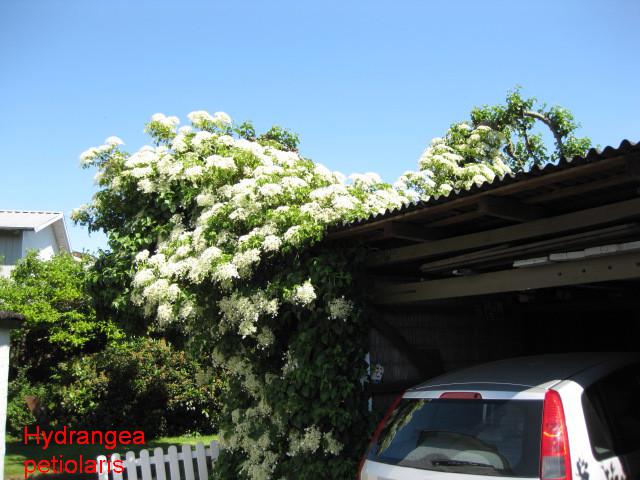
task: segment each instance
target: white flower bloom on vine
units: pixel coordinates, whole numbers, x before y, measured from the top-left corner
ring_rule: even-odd
[[[172,321],[174,317],[172,305],[166,303],[162,303],[158,305],[156,317],[160,325],[164,325],[168,324]]]
[[[259,189],[259,193],[264,196],[267,197],[272,197],[278,195],[282,193],[282,188],[281,186],[277,184],[269,183],[270,184],[265,184],[260,187]]]
[[[80,154],[79,158],[81,166],[87,166],[91,164],[96,157],[100,154],[100,150],[95,147],[91,147]]]
[[[176,300],[179,296],[181,292],[180,288],[177,284],[173,283],[175,284],[170,284],[167,290],[167,299],[172,302],[175,302]]]
[[[332,173],[328,168],[323,165],[319,163],[318,163],[314,165],[314,172],[321,177],[325,179],[330,180],[332,177]]]
[[[198,206],[205,207],[213,205],[215,202],[215,197],[213,194],[209,193],[200,193],[196,198],[196,202]]]
[[[191,140],[192,145],[196,147],[201,147],[202,143],[209,139],[213,137],[213,134],[207,131],[201,131],[197,133],[194,136]]]
[[[233,264],[237,266],[238,271],[240,275],[244,277],[248,275],[252,266],[260,261],[260,250],[253,248],[255,249],[250,249],[237,253],[233,258]]]
[[[439,190],[446,195],[447,194],[453,190],[453,188],[450,184],[446,183],[445,183],[441,185],[440,184]]]
[[[323,434],[325,443],[325,452],[331,455],[335,455],[335,456],[339,455],[342,450],[343,445],[335,439],[331,432],[327,432]]]
[[[291,226],[283,235],[284,240],[288,242],[292,242],[295,238],[300,230],[300,226]]]
[[[336,298],[329,301],[327,306],[329,311],[329,318],[334,319],[345,320],[350,315],[354,308],[353,304],[350,300],[346,300],[343,296],[339,298]]]
[[[188,146],[186,142],[186,137],[181,133],[180,133],[173,139],[171,144],[173,149],[177,152],[183,152],[187,150]]]
[[[187,116],[190,121],[196,126],[200,126],[205,124],[208,122],[214,122],[215,118],[207,112],[202,110],[200,111],[196,111],[190,112]]]
[[[224,281],[233,279],[239,277],[238,269],[233,263],[227,262],[229,263],[224,263],[217,266],[214,273],[214,278],[220,281]]]
[[[79,207],[72,209],[70,216],[72,220],[76,221],[80,219],[80,217],[87,213],[88,208],[89,210],[89,205],[85,204],[84,204]]]
[[[370,187],[376,184],[378,184],[382,181],[379,175],[375,173],[371,172],[366,172],[368,173],[360,174],[356,173],[352,174],[348,177],[353,183],[353,184],[357,186]]]
[[[179,119],[175,116],[167,116],[161,113],[157,113],[151,116],[151,122],[156,122],[160,124],[165,127],[173,129],[179,124]]]
[[[219,124],[227,125],[231,125],[232,123],[232,119],[227,113],[219,111],[221,112],[215,112],[213,117],[215,122]]]
[[[300,160],[300,156],[295,152],[289,152],[273,149],[272,148],[269,152],[275,157],[276,161],[282,165],[287,166],[294,166],[295,162]]]
[[[278,236],[274,235],[267,235],[264,239],[263,243],[263,247],[265,251],[277,251],[280,247],[282,243],[281,239]]]
[[[146,300],[154,303],[158,303],[162,300],[167,299],[169,284],[167,280],[162,278],[155,281],[149,285],[144,289],[143,294]]]
[[[306,280],[302,285],[295,286],[292,298],[295,303],[301,306],[307,306],[316,299],[316,293],[314,288],[310,280]]]
[[[298,177],[290,176],[286,176],[281,179],[282,186],[286,189],[297,189],[307,187],[308,183],[302,179]]]
[[[149,250],[145,249],[136,254],[135,258],[135,262],[137,263],[142,262],[148,259],[150,254]]]
[[[238,332],[242,338],[252,335],[257,331],[257,327],[255,323],[247,319],[245,319],[239,324],[238,328]]]
[[[332,203],[333,207],[337,209],[350,210],[354,208],[355,204],[353,198],[349,196],[337,196],[332,199]]]
[[[115,136],[111,136],[107,138],[106,138],[104,142],[104,144],[108,145],[112,145],[116,146],[119,145],[123,145],[124,143],[119,137]]]
[[[188,319],[193,318],[196,312],[193,302],[189,300],[185,300],[180,307],[179,313],[179,317],[184,320]]]
[[[203,172],[202,167],[198,165],[193,165],[195,166],[188,167],[185,171],[184,173],[186,177],[187,178],[191,180],[196,180],[200,178],[198,177],[201,177]]]
[[[223,145],[228,146],[234,146],[235,142],[234,138],[229,135],[223,135],[218,138],[218,142]]]
[[[134,286],[139,287],[145,286],[154,280],[155,276],[152,270],[148,269],[142,269],[137,271],[133,278],[133,282]]]
[[[228,170],[236,170],[236,165],[234,159],[231,157],[225,157],[218,155],[211,155],[205,159],[205,165],[209,168],[215,167],[216,168]]]
[[[151,180],[147,178],[145,178],[138,181],[138,189],[144,193],[147,194],[154,192],[155,188],[155,186]]]

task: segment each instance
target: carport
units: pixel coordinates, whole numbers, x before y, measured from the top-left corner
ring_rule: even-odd
[[[445,371],[495,359],[528,354],[575,351],[614,351],[637,350],[640,330],[640,146],[625,140],[616,148],[608,147],[601,151],[591,150],[586,157],[570,159],[500,179],[441,197],[417,203],[332,230],[330,240],[362,241],[370,251],[366,267],[373,291],[370,348],[371,363],[384,366],[383,382],[371,386],[375,404],[384,405],[391,396],[416,383]]]

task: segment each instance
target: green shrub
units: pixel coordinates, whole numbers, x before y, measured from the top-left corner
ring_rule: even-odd
[[[30,427],[36,424],[38,420],[32,413],[27,406],[26,397],[31,396],[35,397],[41,402],[46,403],[47,399],[47,393],[44,385],[32,385],[27,378],[25,369],[20,369],[15,377],[8,385],[7,412],[6,432],[10,435],[18,437],[22,435],[24,427]]]
[[[223,387],[218,375],[206,371],[197,363],[187,358],[183,352],[176,350],[163,340],[139,338],[107,347],[104,351],[60,364],[53,380],[60,386],[55,395],[54,417],[61,424],[98,428],[143,429],[147,438],[169,435],[179,435],[192,432],[213,433],[216,426],[219,409],[218,404]]]

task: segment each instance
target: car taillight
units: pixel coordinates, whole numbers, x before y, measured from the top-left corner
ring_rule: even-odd
[[[565,417],[562,403],[559,393],[553,390],[548,390],[545,395],[543,410],[541,445],[540,475],[542,480],[570,480],[572,477],[568,438]]]
[[[475,392],[446,392],[441,394],[439,398],[442,399],[471,399],[469,400],[478,399],[482,399],[482,394]]]
[[[393,412],[403,398],[404,392],[395,398],[387,410],[385,414],[381,420],[378,424],[372,436],[368,447],[364,453],[361,459],[358,470],[356,480],[360,480],[362,471],[368,452],[371,447],[378,439],[386,423]]]

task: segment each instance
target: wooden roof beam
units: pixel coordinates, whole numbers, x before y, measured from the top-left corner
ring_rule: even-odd
[[[408,240],[416,242],[420,242],[442,238],[445,234],[444,229],[428,228],[429,227],[414,224],[397,222],[389,222],[384,225],[383,232],[383,236],[386,238],[392,238]]]
[[[372,303],[382,305],[401,305],[436,300],[544,288],[599,282],[634,279],[640,278],[640,253],[630,253],[584,259],[579,261],[553,263],[535,267],[505,270],[482,274],[395,285],[386,285],[378,290],[373,290]]]
[[[570,213],[549,217],[509,226],[412,245],[374,252],[370,256],[367,262],[368,266],[375,267],[423,260],[433,256],[472,250],[499,244],[571,232],[601,226],[612,225],[618,222],[635,218],[640,218],[640,198],[634,198],[629,200]]]
[[[487,195],[479,199],[478,210],[482,215],[495,217],[512,221],[523,222],[537,219],[549,216],[549,211],[543,207],[532,205],[527,205],[512,198]]]

